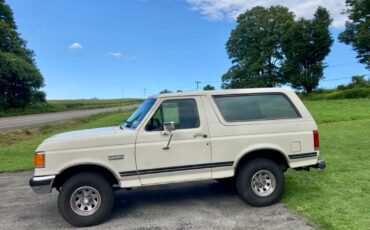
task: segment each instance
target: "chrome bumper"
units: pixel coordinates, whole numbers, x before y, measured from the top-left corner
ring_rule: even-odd
[[[55,177],[55,175],[50,175],[48,176],[35,176],[30,179],[29,184],[35,193],[39,194],[50,193],[52,189],[52,187]]]

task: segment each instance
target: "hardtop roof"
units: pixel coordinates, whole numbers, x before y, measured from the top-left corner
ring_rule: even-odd
[[[288,89],[278,88],[249,88],[247,89],[236,89],[216,90],[206,90],[194,91],[186,92],[168,93],[153,95],[149,97],[154,98],[162,98],[181,97],[191,96],[214,95],[242,94],[253,93],[287,93],[292,92],[292,91]]]

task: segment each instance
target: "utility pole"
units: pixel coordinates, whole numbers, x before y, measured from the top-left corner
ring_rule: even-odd
[[[124,85],[122,85],[122,100],[124,97]]]
[[[144,100],[146,98],[146,94],[147,88],[144,88]]]
[[[196,85],[196,90],[200,89],[199,88],[199,84],[202,82],[198,81],[195,81]]]

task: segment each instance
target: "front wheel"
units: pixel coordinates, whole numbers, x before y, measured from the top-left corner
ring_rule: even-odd
[[[97,173],[89,172],[80,173],[73,176],[64,183],[58,197],[58,204],[59,212],[66,221],[74,226],[78,227],[91,226],[99,224],[106,220],[110,214],[114,204],[114,195],[112,186],[105,177]]]
[[[250,205],[259,207],[264,206],[270,205],[276,202],[281,198],[284,188],[284,176],[278,164],[270,160],[261,158],[252,160],[243,165],[239,171],[236,178],[236,187],[238,192],[243,199]]]

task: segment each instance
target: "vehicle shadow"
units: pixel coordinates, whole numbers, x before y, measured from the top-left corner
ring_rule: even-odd
[[[195,203],[202,203],[205,205],[212,205],[216,200],[218,204],[223,201],[239,199],[235,187],[226,185],[212,180],[205,181],[189,182],[172,184],[153,186],[143,187],[129,191],[121,190],[116,191],[115,196],[115,206],[112,214],[112,218],[127,214],[129,215],[134,214],[139,210],[143,210],[148,208],[148,206],[154,207],[155,206],[159,207],[168,206],[166,207],[175,206],[184,206],[184,204]],[[240,202],[244,202],[240,200]]]

